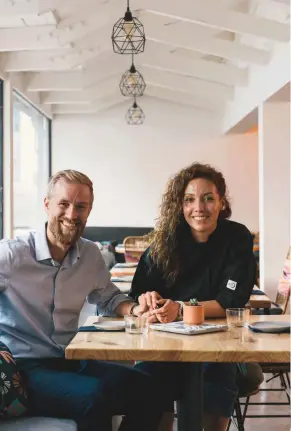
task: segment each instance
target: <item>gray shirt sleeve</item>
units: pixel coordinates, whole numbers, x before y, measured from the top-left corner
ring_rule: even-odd
[[[97,271],[97,275],[96,288],[88,295],[87,299],[90,304],[97,304],[98,314],[105,316],[114,316],[116,315],[114,311],[121,302],[133,300],[121,292],[110,280],[110,273],[107,268],[101,255],[100,251],[96,248],[98,250],[97,261],[98,268]]]
[[[3,241],[0,241],[0,292],[6,290],[6,287],[7,289],[11,270],[12,270],[12,251],[9,245],[9,241],[5,240],[1,240]]]

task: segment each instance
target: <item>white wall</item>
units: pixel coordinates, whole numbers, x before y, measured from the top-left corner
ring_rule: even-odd
[[[233,202],[233,218],[246,224],[254,231],[258,226],[257,136],[232,136],[220,138],[219,122],[208,113],[182,106],[163,102],[158,100],[143,98],[142,105],[146,114],[146,121],[143,126],[129,126],[125,123],[124,115],[128,105],[123,105],[117,108],[98,115],[56,117],[53,122],[53,173],[61,169],[70,168],[82,171],[93,179],[95,191],[95,203],[88,224],[106,226],[152,226],[157,215],[162,192],[170,175],[194,161],[199,161],[213,164],[223,171],[228,182]]]
[[[291,201],[290,170],[291,165],[290,158],[290,103],[286,102],[277,102],[267,101],[259,107],[259,143],[260,165],[260,265],[261,285],[270,297],[275,300],[277,286],[279,278],[282,274],[283,267],[284,263],[290,243],[290,199]]]

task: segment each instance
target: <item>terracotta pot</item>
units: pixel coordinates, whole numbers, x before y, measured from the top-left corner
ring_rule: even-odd
[[[192,325],[199,325],[203,323],[204,321],[204,305],[200,305],[194,306],[184,305],[183,310],[183,320],[185,324]]]

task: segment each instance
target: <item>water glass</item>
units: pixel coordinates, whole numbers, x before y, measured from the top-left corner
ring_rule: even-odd
[[[148,332],[148,320],[146,316],[126,315],[124,316],[125,326],[125,330],[127,333],[134,334],[147,334]]]
[[[246,308],[228,308],[230,309],[226,309],[226,313],[227,323],[230,328],[237,328],[244,327],[248,323],[250,312],[250,310]]]

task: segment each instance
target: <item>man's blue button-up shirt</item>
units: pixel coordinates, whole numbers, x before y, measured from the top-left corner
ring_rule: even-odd
[[[80,238],[76,244],[67,254],[61,265],[53,261],[47,242],[45,225],[42,231],[31,232],[25,237],[0,241],[0,340],[8,346],[16,358],[45,358],[63,356],[65,348],[76,333],[78,325],[79,314],[86,300],[90,303],[97,304],[99,314],[113,315],[116,308],[121,302],[130,300],[110,281],[110,276],[98,247],[93,242]]]

